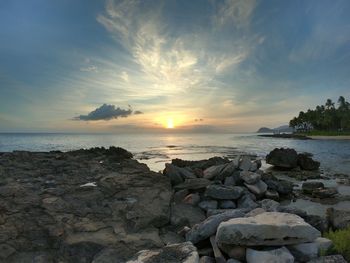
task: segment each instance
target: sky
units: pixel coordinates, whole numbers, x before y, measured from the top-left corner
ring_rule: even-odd
[[[95,1],[91,0],[62,0],[58,1],[36,0],[0,0],[0,132],[110,132],[114,133],[161,132],[252,132],[263,126],[274,127],[286,124],[301,111],[324,103],[328,97],[336,101],[341,94],[350,101],[350,0],[295,0],[291,1],[269,0],[124,0]]]

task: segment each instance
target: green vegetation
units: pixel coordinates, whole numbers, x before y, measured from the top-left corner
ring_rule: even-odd
[[[313,130],[305,132],[301,132],[295,133],[299,135],[312,136],[350,136],[350,131],[326,131]]]
[[[346,101],[344,97],[340,96],[338,100],[338,107],[336,108],[334,103],[331,99],[327,99],[325,105],[318,106],[313,110],[309,109],[305,112],[301,111],[298,116],[289,121],[289,126],[294,128],[299,133],[310,135],[350,135],[350,103]]]
[[[350,259],[350,227],[347,228],[342,230],[330,231],[324,235],[327,238],[333,241],[333,246],[330,250],[325,253],[330,254],[339,254],[343,255],[345,259],[349,261]]]

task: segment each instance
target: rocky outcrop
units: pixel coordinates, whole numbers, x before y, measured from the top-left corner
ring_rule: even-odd
[[[298,162],[297,160],[299,167],[303,170],[315,170],[319,169],[320,165],[320,162],[313,160],[309,154],[301,153],[302,154],[298,154]]]
[[[308,224],[301,218],[299,216],[291,214],[275,212],[265,212],[252,217],[238,218],[229,220],[220,224],[217,230],[216,239],[219,244],[227,244],[249,246],[281,246],[291,244],[295,244],[307,242],[311,242],[321,235],[319,231]]]
[[[2,255],[4,262],[21,262],[22,258],[26,258],[30,262],[40,262],[52,262],[53,259],[66,262],[91,262],[95,256],[107,247],[118,251],[118,257],[123,260],[128,258],[141,249],[162,247],[164,244],[159,235],[159,228],[169,223],[172,192],[169,178],[157,173],[151,172],[147,166],[132,159],[132,154],[120,148],[112,147],[108,149],[98,148],[63,153],[59,152],[40,153],[24,152],[2,153],[0,160],[1,173],[0,200],[1,213],[0,220],[0,242],[7,252]]]

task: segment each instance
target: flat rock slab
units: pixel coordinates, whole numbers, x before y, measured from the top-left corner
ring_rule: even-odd
[[[299,216],[292,214],[276,212],[264,212],[253,217],[239,218],[231,219],[220,224],[217,231],[216,238],[218,243],[248,246],[277,246],[302,243],[311,242],[317,238],[322,234],[316,229],[307,223]]]
[[[216,199],[229,200],[235,200],[239,198],[243,193],[243,191],[244,191],[242,187],[235,186],[215,185],[209,185],[206,190],[205,193],[206,196]]]
[[[190,242],[183,242],[185,243],[174,244],[166,246],[164,248],[157,250],[144,250],[139,252],[130,260],[125,263],[161,263],[165,262],[170,263],[199,263],[199,256],[196,247]]]

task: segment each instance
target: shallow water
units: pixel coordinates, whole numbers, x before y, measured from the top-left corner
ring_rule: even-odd
[[[17,150],[44,151],[59,150],[64,151],[101,146],[107,147],[112,145],[123,147],[135,154],[135,158],[149,165],[152,170],[158,171],[164,169],[164,163],[169,161],[174,158],[197,160],[217,156],[233,156],[243,152],[264,158],[268,152],[277,147],[286,147],[293,148],[300,152],[309,152],[315,155],[313,157],[321,162],[321,167],[325,173],[335,173],[350,174],[350,140],[303,140],[272,138],[260,137],[255,134],[134,134],[130,135],[124,134],[0,134],[0,152]]]

